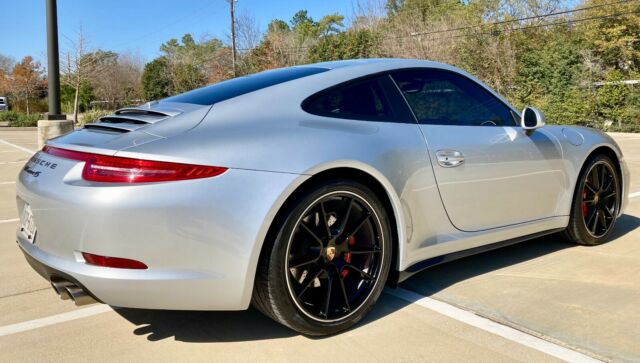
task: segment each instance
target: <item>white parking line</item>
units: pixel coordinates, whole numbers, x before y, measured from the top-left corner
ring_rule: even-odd
[[[640,192],[633,192],[635,193],[630,193],[629,196],[629,198],[633,198],[640,197]]]
[[[69,321],[79,319],[113,311],[113,309],[107,305],[102,304],[95,306],[76,310],[47,317],[14,324],[4,326],[0,327],[0,337],[27,331],[44,327]]]
[[[8,185],[15,184],[15,181],[9,181],[5,182],[0,182],[0,185]]]
[[[33,154],[35,154],[36,151],[17,145],[2,139],[0,139],[0,143],[13,147],[26,153]]]
[[[570,362],[603,362],[581,353],[537,337],[477,315],[473,313],[448,304],[413,292],[402,288],[384,290],[389,294],[404,300],[421,306],[461,322],[496,335],[563,360]]]
[[[17,218],[12,218],[14,219],[10,219],[0,220],[0,224],[10,223],[17,222],[20,220]]]

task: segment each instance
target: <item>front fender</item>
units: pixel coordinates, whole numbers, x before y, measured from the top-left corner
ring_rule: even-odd
[[[621,176],[623,195],[621,202],[620,215],[628,204],[629,181],[630,177],[629,170],[623,156],[622,150],[613,138],[605,133],[596,129],[576,126],[548,126],[544,128],[556,136],[562,145],[563,151],[563,155],[571,183],[575,186],[577,182],[580,172],[588,159],[596,150],[604,147],[609,149],[614,152],[619,162]],[[566,205],[567,215],[571,207],[571,200]]]

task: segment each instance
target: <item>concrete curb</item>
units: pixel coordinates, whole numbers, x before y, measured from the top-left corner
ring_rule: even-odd
[[[60,136],[73,131],[74,129],[74,125],[73,120],[38,120],[38,147],[41,148],[44,146],[47,140]]]

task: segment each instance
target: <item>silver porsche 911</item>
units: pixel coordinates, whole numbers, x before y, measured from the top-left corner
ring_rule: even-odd
[[[252,304],[273,319],[301,333],[313,335],[333,334],[355,324],[371,309],[385,285],[393,285],[434,264],[557,231],[576,244],[593,245],[605,241],[626,204],[629,175],[620,150],[610,136],[589,128],[544,125],[542,113],[529,107],[519,114],[506,100],[467,73],[448,65],[420,60],[374,59],[322,63],[267,71],[218,83],[138,107],[122,109],[76,131],[52,140],[25,165],[17,184],[17,202],[21,220],[16,240],[32,267],[48,280],[63,299],[73,299],[78,305],[96,301],[119,307],[194,310],[242,310]]]

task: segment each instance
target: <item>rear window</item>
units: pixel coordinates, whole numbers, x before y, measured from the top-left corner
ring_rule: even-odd
[[[5,100],[1,98],[0,99],[0,104],[4,104],[5,102]]]
[[[318,115],[337,118],[379,121],[392,121],[394,117],[391,108],[380,83],[379,77],[350,82],[345,85],[339,86],[311,97],[302,106],[307,112]]]
[[[173,102],[209,105],[268,87],[293,80],[327,71],[327,68],[313,67],[292,67],[266,71],[246,76],[235,78],[200,88],[178,95],[161,100],[167,102]]]

